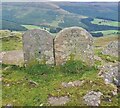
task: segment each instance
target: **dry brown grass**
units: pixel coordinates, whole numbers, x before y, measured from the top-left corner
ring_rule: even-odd
[[[118,36],[116,34],[115,36],[111,35],[112,36],[105,36],[107,37],[103,36],[105,37],[94,38],[94,46],[101,47],[102,47],[106,46],[109,42],[113,41],[117,41],[118,40]]]

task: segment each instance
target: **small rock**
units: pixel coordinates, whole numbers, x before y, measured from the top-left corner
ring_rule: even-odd
[[[38,83],[34,81],[30,80],[29,83],[29,84],[34,86],[38,86]]]
[[[12,104],[8,104],[4,107],[7,108],[12,108]]]
[[[5,85],[8,87],[11,85],[9,84]]]
[[[2,77],[0,77],[0,83],[2,81]]]
[[[67,82],[62,82],[61,86],[62,84],[62,86],[67,88],[68,87],[73,87],[77,86],[75,87],[80,86],[85,82],[83,81],[76,80],[76,81],[65,83]]]
[[[103,97],[105,98],[101,100],[108,102],[109,102],[113,101],[108,97]]]
[[[11,68],[11,66],[8,66],[3,69],[6,70],[7,70]]]
[[[99,106],[100,102],[100,99],[101,95],[104,95],[100,92],[91,91],[87,93],[83,98],[85,102],[88,106]]]
[[[119,65],[117,64],[112,63],[114,64],[109,64],[102,66],[98,75],[101,77],[103,77],[104,80],[106,84],[112,83],[113,84],[117,86],[119,86],[120,85],[119,78],[120,74],[119,76],[119,68],[118,70]]]
[[[64,82],[62,82],[61,86],[62,84],[62,86],[67,88],[68,87],[68,83]]]
[[[114,96],[118,94],[117,88],[113,90],[112,93]]]
[[[74,86],[73,82],[69,82],[68,85],[69,86],[73,87]]]
[[[100,61],[102,61],[101,57],[94,55],[94,59]]]
[[[68,96],[62,96],[60,97],[49,97],[48,101],[50,105],[51,104],[53,106],[63,105],[67,103],[68,101],[69,103],[69,99],[70,100]]]

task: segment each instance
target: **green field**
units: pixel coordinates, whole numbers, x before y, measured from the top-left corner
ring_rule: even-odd
[[[94,21],[91,22],[92,24],[105,25],[118,27],[118,26],[120,23],[120,22],[107,20],[102,19],[98,19],[94,18]]]
[[[96,33],[101,32],[103,33],[103,36],[114,35],[118,35],[118,33],[120,33],[118,30],[107,30],[103,31],[96,31],[92,33]]]
[[[24,27],[28,29],[28,30],[35,29],[41,29],[41,27],[40,26],[30,25],[21,25]]]

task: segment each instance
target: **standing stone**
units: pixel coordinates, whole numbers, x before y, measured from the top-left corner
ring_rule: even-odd
[[[71,28],[66,28],[59,32],[56,37],[54,43],[55,47],[54,45],[55,53],[55,59],[56,65],[62,64],[66,62],[66,61],[70,59],[71,55],[74,56],[74,60],[81,60],[91,66],[92,65],[94,64],[94,59],[93,61],[94,56],[93,49],[93,39],[91,35],[84,29],[79,27],[69,27]]]
[[[23,36],[23,44],[24,58],[25,62],[27,65],[31,63],[33,64],[35,62],[50,64],[53,64],[54,63],[53,50],[53,38],[51,34],[44,30],[36,29],[32,30],[30,30],[24,33]]]

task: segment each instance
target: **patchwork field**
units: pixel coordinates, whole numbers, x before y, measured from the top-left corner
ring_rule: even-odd
[[[115,35],[118,36],[120,33],[118,30],[105,30],[103,31],[96,31],[92,33],[100,33],[100,32],[104,35],[103,36]]]
[[[28,30],[35,29],[41,29],[41,27],[40,26],[30,25],[21,25],[24,27],[28,29]]]
[[[91,23],[101,25],[105,25],[118,27],[116,26],[120,25],[120,22],[108,20],[101,19],[97,19],[95,18]]]

